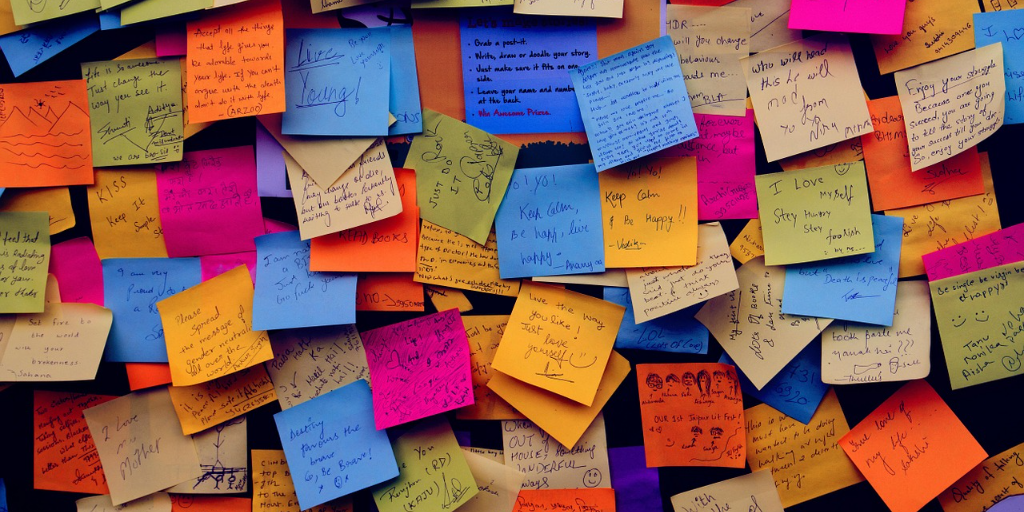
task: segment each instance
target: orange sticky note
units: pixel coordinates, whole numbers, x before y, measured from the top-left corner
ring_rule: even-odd
[[[986,452],[927,381],[915,380],[905,385],[871,413],[840,440],[840,445],[890,509],[894,512],[916,512],[988,456]]]
[[[252,331],[252,309],[254,289],[248,270],[243,264],[231,270],[156,303],[165,334],[172,380],[175,386],[186,386],[209,381],[268,360],[273,357],[270,341],[266,331]]]
[[[195,495],[183,494],[170,494],[172,508],[171,512],[191,512],[195,511],[210,512],[253,512],[252,500],[248,498],[239,498]]]
[[[130,389],[133,391],[172,383],[169,364],[162,363],[126,363],[125,365]]]
[[[72,205],[68,187],[56,187],[52,188],[7,190],[0,199],[0,211],[7,212],[29,212],[46,211],[49,217],[49,231],[51,235],[57,234],[72,228],[76,225],[76,220]]]
[[[490,380],[498,374],[491,366],[495,352],[507,327],[509,315],[479,315],[467,316],[463,315],[462,319],[470,349],[471,374],[474,397],[474,404],[456,410],[457,419],[485,420],[526,419],[503,399],[487,387]]]
[[[195,123],[281,112],[285,111],[284,60],[284,25],[280,0],[252,0],[242,4],[213,11],[187,24],[187,93],[190,123]]]
[[[415,171],[397,168],[394,172],[402,202],[402,212],[397,215],[375,222],[328,235],[311,238],[310,271],[362,272],[415,272],[419,221],[419,210],[416,204]]]
[[[898,95],[869,101],[868,106],[874,128],[873,132],[862,136],[862,143],[873,211],[887,210],[930,203],[984,193],[984,186],[977,149],[973,147],[946,160],[913,172],[911,168],[905,124]]]
[[[94,494],[109,494],[104,473],[91,435],[86,426],[83,410],[118,398],[113,396],[45,391],[36,390],[34,394],[34,489]]]
[[[428,297],[437,311],[443,311],[449,309],[457,309],[463,313],[471,311],[473,306],[463,292],[455,289],[436,286],[425,285],[424,287]]]
[[[134,257],[167,257],[159,209],[156,173],[153,167],[125,168],[96,170],[96,183],[87,187],[90,221],[96,249],[100,259]]]
[[[38,187],[89,184],[93,182],[91,134],[88,101],[84,80],[61,81],[0,85],[0,120],[0,187]]]
[[[746,462],[746,440],[742,396],[735,366],[719,363],[675,363],[671,364],[641,364],[636,366],[647,467],[680,466],[709,466],[743,468]]]
[[[181,424],[183,434],[188,435],[210,428],[237,417],[277,399],[275,387],[263,365],[257,365],[205,383],[182,387],[172,386],[168,388],[176,414]]]
[[[491,232],[485,245],[480,245],[465,236],[431,222],[423,220],[419,236],[419,247],[417,268],[415,280],[430,285],[435,285],[506,296],[516,296],[520,289],[520,279],[501,279],[499,274],[497,244],[495,233]]]
[[[579,489],[545,489],[541,490],[529,489],[524,489],[520,491],[512,512],[560,511],[615,512],[616,508],[614,490],[610,488],[583,488]]]
[[[1024,442],[986,459],[939,495],[938,500],[944,512],[985,512],[1010,495],[1024,495]]]
[[[356,311],[399,311],[420,312],[424,311],[424,292],[422,284],[414,282],[412,273],[382,273],[378,274],[363,274],[358,277],[356,291]]]

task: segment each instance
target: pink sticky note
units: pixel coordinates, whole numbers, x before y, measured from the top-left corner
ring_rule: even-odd
[[[187,44],[186,43],[186,28],[185,23],[173,23],[159,28],[156,33],[156,53],[158,57],[182,56],[186,55]]]
[[[473,399],[468,340],[460,314],[456,308],[399,323],[360,333],[367,356],[372,388],[376,429],[380,430],[472,404]]]
[[[220,275],[240,265],[246,265],[254,284],[256,277],[256,251],[227,254],[207,255],[200,257],[201,273],[201,278],[204,282]]]
[[[160,213],[167,250],[170,257],[182,257],[255,251],[254,237],[263,235],[265,230],[257,188],[254,153],[251,146],[238,147],[185,153],[182,162],[163,165],[157,172],[157,182]]]
[[[726,116],[703,114],[693,114],[698,127],[699,137],[662,151],[657,156],[692,156],[697,158],[698,184],[698,219],[704,221],[727,219],[749,219],[758,217],[755,182],[754,118],[752,110],[748,109],[745,117]]]
[[[264,224],[265,234],[271,234],[290,231],[297,231],[298,227],[268,218],[264,218]]]
[[[941,250],[926,254],[922,257],[929,281],[947,278],[994,267],[1024,261],[1024,224],[1019,224]]]
[[[901,34],[906,4],[906,0],[792,0],[788,28],[795,29],[840,32],[850,32],[876,34]]]
[[[85,303],[92,303],[102,306],[104,302],[104,294],[102,268],[97,252],[91,240],[87,237],[80,237],[56,244],[52,247],[49,272],[53,274],[57,280],[62,302]]]

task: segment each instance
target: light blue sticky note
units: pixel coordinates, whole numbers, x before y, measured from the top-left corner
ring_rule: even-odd
[[[396,117],[396,122],[388,128],[390,136],[419,133],[423,131],[423,119],[421,105],[415,52],[411,25],[398,25],[389,27],[391,34],[391,69],[389,105],[390,111]]]
[[[253,307],[253,330],[267,330],[355,323],[356,274],[309,271],[310,259],[310,240],[301,240],[299,231],[288,231],[255,237],[257,257],[255,292]]]
[[[707,354],[709,331],[703,324],[692,317],[703,307],[702,303],[638,325],[635,321],[630,295],[628,288],[604,287],[604,300],[620,305],[626,308],[615,342],[615,349],[634,349],[678,353]]]
[[[604,260],[603,233],[598,178],[592,163],[552,167],[515,169],[495,218],[500,278],[510,278],[604,272]]]
[[[740,381],[742,391],[802,423],[807,425],[827,391],[829,386],[821,381],[821,345],[820,338],[815,338],[759,391],[737,366],[737,371]],[[735,365],[725,352],[718,362]]]
[[[287,29],[285,81],[287,108],[282,117],[282,132],[289,135],[388,136],[391,56],[390,28],[369,29]]]
[[[596,168],[600,171],[628,162],[698,137],[698,132],[675,48],[669,36],[663,36],[651,41],[570,71]]]
[[[115,258],[102,261],[104,285],[104,306],[113,311],[113,322],[103,358],[109,362],[168,362],[167,352],[161,319],[156,306],[157,302],[201,282],[201,264],[199,258]]]
[[[79,42],[100,29],[98,17],[95,13],[84,13],[38,24],[17,32],[0,36],[0,47],[8,62],[15,77],[17,77]]]
[[[274,415],[285,456],[291,471],[300,508],[306,510],[329,501],[396,477],[400,474],[386,430],[376,430],[371,391],[366,381],[361,379],[326,394],[292,407]]]
[[[98,13],[100,28],[102,31],[122,28],[120,12],[119,10],[109,10]]]
[[[284,149],[270,133],[260,123],[256,123],[255,143],[258,193],[260,197],[281,197],[292,198],[292,193],[287,184],[287,173],[283,154]]]
[[[830,260],[787,266],[782,301],[782,313],[787,314],[839,319],[891,327],[895,309],[896,288],[903,233],[903,219],[899,217],[879,215],[872,215],[872,225],[874,232],[875,252]]]
[[[1005,115],[1004,124],[1017,124],[1024,123],[1024,36],[1024,10],[1003,10],[999,11],[974,14],[975,27],[974,31],[976,47],[986,46],[997,42],[1002,43],[1004,72],[1006,90]]]
[[[597,40],[596,23],[593,18],[543,17],[514,14],[511,6],[503,7],[463,9],[460,23],[466,122],[492,134],[584,132],[583,121],[568,71],[595,61],[597,57]]]

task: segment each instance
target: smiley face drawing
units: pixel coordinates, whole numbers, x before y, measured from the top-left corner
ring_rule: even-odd
[[[583,483],[585,487],[590,488],[594,488],[601,484],[603,476],[600,470],[596,468],[589,468],[585,473],[583,477]]]
[[[955,318],[951,320],[953,326],[957,328],[960,327],[966,323],[967,319],[961,315],[958,314]]]
[[[980,312],[975,313],[975,318],[974,318],[976,322],[983,323],[989,321],[990,317],[990,315],[986,313],[985,309],[980,311]]]

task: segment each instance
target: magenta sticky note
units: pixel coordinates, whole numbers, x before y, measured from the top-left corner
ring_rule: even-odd
[[[251,146],[186,152],[181,162],[163,165],[157,172],[157,182],[160,213],[167,250],[170,257],[182,257],[255,251],[254,237],[263,235],[265,230],[257,188],[254,152]]]
[[[793,29],[839,32],[849,32],[875,34],[901,34],[906,4],[906,0],[792,0],[788,28]]]
[[[699,114],[693,114],[698,127],[699,137],[662,151],[656,156],[691,156],[697,158],[698,190],[698,219],[702,221],[729,219],[749,219],[758,217],[755,181],[755,143],[753,110],[747,109],[745,117]]]
[[[249,272],[251,278],[255,284],[256,260],[257,255],[255,251],[228,254],[208,255],[200,256],[201,278],[204,282],[220,275],[240,265],[245,265]]]
[[[1018,224],[941,250],[926,254],[922,258],[930,281],[946,278],[1003,265],[1024,261],[1024,224]]]
[[[366,353],[372,385],[375,423],[378,430],[387,428],[465,406],[473,404],[469,345],[460,313],[456,308],[360,333]]]
[[[91,240],[87,237],[80,237],[53,245],[51,253],[49,272],[53,274],[57,280],[62,302],[83,303],[91,303],[103,306],[104,302],[103,273],[99,257]]]
[[[185,23],[175,23],[162,26],[156,31],[156,53],[158,57],[182,56],[186,55],[187,46],[186,41],[186,27]]]

